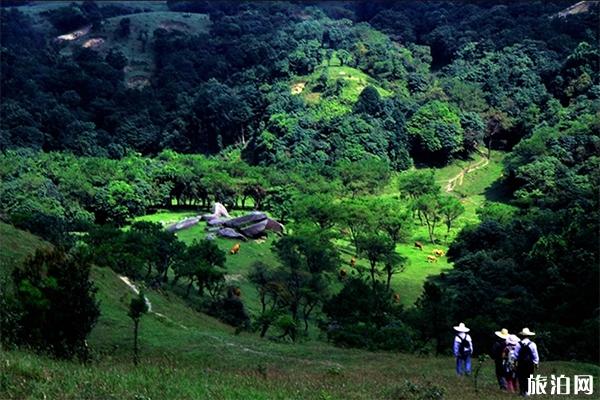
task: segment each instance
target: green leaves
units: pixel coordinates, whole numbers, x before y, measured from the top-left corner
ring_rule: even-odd
[[[149,309],[146,298],[142,290],[140,290],[136,296],[131,299],[129,307],[128,316],[134,320],[138,320],[145,314],[149,311]]]
[[[419,147],[424,153],[436,153],[446,158],[462,150],[463,138],[463,130],[458,112],[447,103],[435,100],[428,103],[421,107],[408,121],[406,129],[408,133],[416,139]]]
[[[95,296],[96,289],[89,279],[90,265],[81,258],[79,254],[67,255],[62,250],[39,250],[20,267],[13,271],[13,280],[16,290],[15,299],[18,321],[15,325],[17,344],[24,344],[43,351],[48,351],[59,357],[71,358],[84,348],[84,341],[96,322],[100,312]]]

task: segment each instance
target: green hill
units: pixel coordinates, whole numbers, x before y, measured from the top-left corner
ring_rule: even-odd
[[[102,313],[88,340],[92,353],[92,361],[86,365],[73,361],[59,361],[23,351],[1,351],[0,398],[5,399],[232,399],[462,399],[504,399],[505,395],[496,389],[492,361],[485,361],[480,374],[478,393],[470,379],[459,379],[454,375],[453,359],[446,357],[422,357],[414,355],[347,350],[333,347],[321,341],[310,340],[296,344],[280,343],[245,333],[235,335],[232,328],[187,306],[183,300],[171,292],[148,290],[147,295],[152,305],[152,312],[142,318],[140,338],[142,364],[134,369],[131,361],[132,323],[127,315],[128,305],[133,292],[111,269],[94,267],[92,277],[97,287]],[[37,237],[0,222],[0,250],[3,271],[21,261],[36,248],[47,244]],[[540,374],[560,373],[571,376],[577,374],[600,375],[600,368],[589,364],[560,362],[542,362]],[[256,251],[248,244],[246,252]]]
[[[152,39],[154,31],[158,29],[163,29],[167,31],[176,31],[192,35],[207,32],[210,25],[210,20],[208,16],[203,14],[194,14],[166,11],[152,11],[115,17],[104,20],[102,26],[88,32],[84,27],[83,34],[74,40],[63,50],[63,54],[69,54],[77,47],[91,48],[105,54],[111,49],[120,49],[127,58],[128,63],[124,70],[126,85],[131,88],[141,88],[150,84],[155,64],[154,53],[152,47]],[[120,21],[127,17],[130,21],[130,34],[123,37],[117,33]]]
[[[24,231],[18,229],[6,223],[0,221],[0,278],[8,276],[14,267],[23,262],[26,258],[34,253],[36,249],[51,245],[36,236]]]
[[[349,113],[364,88],[369,85],[374,87],[382,97],[388,97],[392,95],[392,91],[386,89],[374,78],[356,68],[341,65],[335,56],[326,63],[316,68],[314,72],[309,75],[296,77],[290,81],[290,90],[292,94],[301,96],[312,109],[317,118],[329,119]],[[333,93],[327,93],[324,84],[327,88],[340,87]]]
[[[72,53],[74,49],[82,47],[91,48],[98,51],[104,56],[110,49],[120,49],[127,58],[128,63],[124,70],[126,85],[131,88],[141,88],[150,84],[155,65],[154,53],[152,49],[152,38],[155,30],[162,29],[193,35],[207,32],[210,25],[210,18],[204,14],[195,14],[169,11],[165,1],[128,1],[125,5],[131,9],[131,14],[127,14],[105,19],[99,27],[83,26],[78,30],[60,35],[54,39],[59,42],[67,43],[61,51],[64,56]],[[46,12],[54,10],[72,3],[81,4],[81,1],[68,2],[60,1],[34,1],[18,9],[31,17],[35,26],[48,34],[54,30],[45,15]],[[130,34],[124,37],[117,33],[120,21],[125,18],[130,19]],[[123,7],[123,2],[113,1],[105,1],[100,5],[107,6],[113,3]]]

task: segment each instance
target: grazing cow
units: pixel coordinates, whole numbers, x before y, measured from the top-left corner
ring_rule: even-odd
[[[339,277],[341,278],[345,278],[347,275],[347,271],[343,268],[339,270]]]
[[[430,263],[436,263],[438,261],[437,257],[433,256],[434,255],[430,255],[428,256],[427,257],[427,261]]]
[[[417,241],[414,244],[414,246],[418,248],[422,251],[423,251],[423,244],[421,242]]]
[[[239,287],[235,287],[237,288],[234,288],[233,292],[236,297],[240,297],[241,295],[241,289]]]
[[[393,299],[397,304],[400,300],[400,295],[398,293],[394,293],[393,298]]]
[[[350,266],[354,268],[356,265],[356,258],[354,257],[352,257],[350,261]]]
[[[230,253],[231,254],[238,254],[238,253],[240,249],[240,243],[237,243],[231,248]]]
[[[438,257],[441,257],[445,255],[445,252],[443,250],[439,249],[434,249],[433,252],[434,255]]]

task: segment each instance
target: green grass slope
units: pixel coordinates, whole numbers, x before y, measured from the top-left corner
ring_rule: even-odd
[[[502,175],[502,167],[503,153],[493,152],[490,160],[484,164],[485,159],[477,155],[470,160],[457,161],[444,168],[433,170],[438,183],[445,188],[449,180],[453,179],[466,169],[480,164],[482,167],[465,174],[463,179],[456,183],[452,191],[446,194],[459,197],[465,208],[465,212],[455,224],[446,238],[446,227],[442,225],[435,231],[441,243],[434,245],[430,243],[426,227],[415,222],[415,230],[411,240],[397,246],[398,253],[409,259],[404,272],[393,276],[392,287],[400,296],[401,303],[407,306],[412,305],[421,294],[423,283],[428,276],[434,275],[452,267],[445,256],[441,257],[434,263],[428,262],[427,257],[435,249],[447,250],[452,240],[464,226],[478,222],[477,210],[483,205],[487,194]],[[240,287],[245,296],[245,303],[251,313],[258,310],[258,300],[256,290],[247,280],[248,271],[254,262],[259,261],[275,267],[278,262],[271,249],[274,236],[270,236],[265,242],[253,240],[241,243],[241,250],[237,255],[227,255],[228,282]],[[164,210],[157,213],[136,218],[136,221],[145,221],[158,222],[166,226],[188,217],[203,213],[205,211],[174,211]],[[205,237],[205,223],[201,222],[195,226],[177,233],[179,239],[189,244],[194,240],[199,240]],[[338,240],[344,268],[349,269],[350,261],[355,254],[355,250],[348,240]],[[396,179],[393,179],[380,197],[398,197],[398,192]],[[227,252],[237,241],[217,237],[216,241],[221,249]],[[368,268],[367,260],[357,258],[357,266]],[[413,245],[416,240],[424,244],[424,251],[420,250]],[[233,211],[234,216],[244,214],[239,211]]]
[[[0,221],[0,279],[8,276],[15,266],[19,265],[28,257],[34,254],[36,249],[50,246],[51,245],[38,237],[27,232],[16,228],[13,226]]]
[[[102,5],[116,4],[129,7],[133,13],[105,19],[101,26],[89,31],[81,27],[83,34],[75,39],[64,41],[68,44],[60,51],[64,55],[70,55],[75,48],[82,47],[91,48],[105,54],[111,49],[120,49],[128,59],[128,64],[125,68],[125,84],[131,88],[141,88],[150,84],[155,65],[155,57],[152,47],[152,39],[155,29],[164,29],[168,31],[177,31],[193,35],[207,32],[210,26],[210,19],[208,15],[192,13],[173,12],[169,10],[165,1],[103,1]],[[42,13],[82,1],[67,2],[63,1],[35,1],[19,7],[19,10],[31,17],[35,26],[48,34],[54,31],[51,25]],[[126,37],[121,37],[116,33],[120,22],[124,18],[130,18],[130,34]]]
[[[387,97],[392,95],[391,91],[383,88],[377,80],[358,69],[347,66],[340,65],[339,60],[334,56],[328,61],[317,67],[314,72],[309,75],[295,77],[290,82],[290,90],[293,95],[298,95],[302,97],[306,103],[310,105],[316,118],[330,119],[334,117],[343,115],[351,111],[353,106],[363,89],[369,85],[374,87],[382,97]],[[340,92],[332,96],[325,96],[322,88],[319,82],[322,75],[327,77],[327,87],[334,87],[339,80],[342,84]]]
[[[205,399],[410,399],[406,382],[443,391],[446,399],[504,399],[507,395],[496,390],[492,361],[484,362],[479,381],[479,392],[475,392],[472,380],[456,378],[453,369],[453,359],[446,357],[422,357],[410,355],[338,349],[317,341],[294,344],[279,343],[260,339],[250,334],[234,335],[230,328],[189,308],[175,296],[152,291],[147,292],[154,312],[142,318],[140,336],[142,364],[136,368],[131,363],[132,324],[127,315],[127,305],[133,293],[111,270],[96,268],[93,273],[101,302],[102,315],[89,340],[94,356],[92,361],[86,365],[71,361],[59,361],[21,351],[1,352],[0,399],[11,399]],[[539,373],[588,374],[598,376],[599,368],[592,365],[560,362],[543,362]]]
[[[92,350],[92,361],[86,365],[73,361],[60,361],[18,350],[0,352],[0,399],[7,399],[165,399],[411,399],[407,384],[443,391],[446,399],[503,399],[507,396],[496,389],[491,361],[485,362],[480,375],[478,393],[470,379],[460,379],[454,376],[453,361],[450,357],[422,357],[410,355],[339,349],[319,341],[310,341],[294,344],[273,342],[248,333],[236,335],[231,328],[214,319],[189,308],[183,300],[169,292],[148,290],[147,294],[152,304],[152,312],[143,317],[140,330],[141,366],[134,368],[131,359],[132,323],[126,313],[133,291],[110,269],[94,267],[92,277],[97,287],[102,314],[88,341]],[[1,223],[0,253],[6,261],[4,265],[11,265],[45,243],[33,236]],[[539,373],[584,374],[599,375],[599,368],[588,364],[557,362],[543,362]]]
[[[126,38],[119,38],[115,33],[123,16],[110,18],[105,21],[100,32],[96,36],[105,38],[105,42],[100,46],[104,49],[115,47],[121,49],[129,61],[129,65],[125,68],[125,81],[128,87],[141,87],[148,85],[154,69],[155,62],[151,42],[153,32],[160,28],[169,31],[178,31],[190,34],[198,34],[208,31],[210,20],[207,14],[193,14],[165,11],[152,12],[135,14],[125,16],[131,20],[131,34]],[[147,34],[150,39],[144,47],[143,42],[139,39],[141,34]],[[84,37],[83,44],[86,41]]]
[[[49,32],[53,29],[52,26],[42,14],[42,13],[67,6],[72,3],[80,4],[84,1],[45,0],[43,1],[32,1],[18,7],[20,11],[26,14],[32,18],[33,22],[36,26],[44,31]],[[142,0],[129,0],[125,2],[117,0],[102,0],[101,5],[109,5],[112,3],[121,6],[125,4],[133,10],[144,11],[142,12],[163,11],[168,11],[166,1]]]

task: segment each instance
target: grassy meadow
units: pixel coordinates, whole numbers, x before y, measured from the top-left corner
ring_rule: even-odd
[[[490,196],[495,199],[493,193],[495,189],[494,185],[502,175],[502,160],[505,154],[494,151],[490,160],[486,165],[465,175],[462,184],[457,184],[449,195],[459,196],[465,208],[465,212],[456,222],[446,238],[446,227],[440,224],[436,231],[437,236],[441,243],[435,245],[430,243],[427,227],[416,222],[412,239],[397,246],[398,253],[407,258],[408,262],[404,271],[393,277],[392,287],[400,296],[401,303],[410,307],[421,294],[422,284],[428,276],[437,274],[452,267],[445,256],[441,257],[434,263],[428,262],[427,257],[435,249],[447,250],[449,244],[463,227],[478,222],[477,211]],[[256,240],[241,243],[241,250],[237,255],[227,255],[228,278],[230,282],[239,286],[245,295],[246,304],[251,312],[257,309],[256,289],[245,278],[250,267],[257,259],[271,266],[277,265],[276,257],[270,249],[275,237],[271,236],[266,241]],[[183,211],[161,210],[156,213],[136,218],[136,221],[145,221],[158,222],[166,226],[186,218],[206,212],[206,210],[187,210]],[[446,167],[434,170],[436,181],[444,188],[449,180],[455,177],[471,165],[482,163],[483,157],[476,156],[471,160],[460,160]],[[195,226],[177,233],[179,239],[189,244],[194,240],[205,238],[205,223],[201,222]],[[349,270],[351,258],[355,256],[355,250],[346,237],[338,240],[344,267]],[[394,176],[381,195],[383,197],[398,197],[397,180]],[[219,247],[227,252],[236,241],[222,238],[216,238]],[[357,266],[366,268],[368,264],[367,260],[357,258]],[[424,250],[420,250],[413,245],[416,240],[424,244]],[[244,211],[234,210],[233,215],[242,215]]]
[[[422,398],[447,399],[505,399],[510,396],[497,391],[493,373],[493,363],[488,360],[482,366],[476,392],[473,379],[455,377],[453,369],[453,359],[449,357],[431,357],[335,348],[323,342],[309,341],[293,344],[262,340],[251,334],[235,335],[230,327],[191,309],[178,297],[171,294],[152,291],[148,293],[153,312],[142,318],[140,333],[142,364],[135,368],[131,363],[132,324],[126,313],[132,293],[110,269],[94,268],[93,277],[99,290],[102,314],[88,341],[92,351],[92,360],[85,365],[74,361],[60,361],[22,351],[4,351],[0,353],[0,399],[132,399],[418,399]],[[582,363],[548,362],[541,365],[540,373],[586,374],[599,375],[598,367]],[[443,397],[416,397],[439,392]]]
[[[0,354],[0,398],[5,399],[241,399],[467,399],[504,399],[513,397],[497,390],[491,360],[483,362],[476,391],[473,379],[455,377],[454,360],[446,355],[437,357],[343,349],[330,346],[315,328],[301,343],[293,344],[260,338],[250,333],[235,334],[232,328],[190,307],[187,301],[170,290],[149,290],[147,294],[153,311],[142,318],[140,334],[142,365],[134,367],[131,360],[132,323],[127,315],[128,305],[133,293],[111,269],[94,267],[92,272],[102,313],[88,340],[91,349],[91,361],[84,365],[75,361],[60,361],[19,350],[3,350]],[[404,304],[411,304],[418,297],[424,277],[450,267],[444,256],[438,263],[430,264],[423,258],[434,245],[427,245],[423,253],[409,243],[399,246],[398,251],[411,260],[406,271],[396,276],[393,283]],[[240,254],[227,256],[228,279],[234,280],[242,288],[242,297],[251,313],[257,310],[256,290],[245,280],[248,267],[257,259],[274,266],[277,261],[271,251],[272,237],[263,242],[251,241],[242,243]],[[463,225],[477,218],[475,211],[482,203],[500,171],[501,154],[495,154],[489,165],[466,176],[462,185],[456,188],[455,195],[463,193],[471,204],[453,234]],[[32,235],[1,223],[0,257],[3,274],[38,247],[48,245]],[[591,374],[599,378],[600,368],[589,364],[562,362],[542,362],[540,374]],[[137,219],[168,224],[198,213],[194,211],[163,211]],[[200,225],[178,233],[179,238],[188,243],[205,235],[204,226]],[[454,166],[436,172],[438,180],[449,179],[461,169]],[[414,239],[426,241],[425,227],[417,227]],[[352,256],[352,248],[341,242],[344,260]],[[228,250],[234,241],[216,239],[221,249]],[[395,195],[390,187],[384,195]]]

